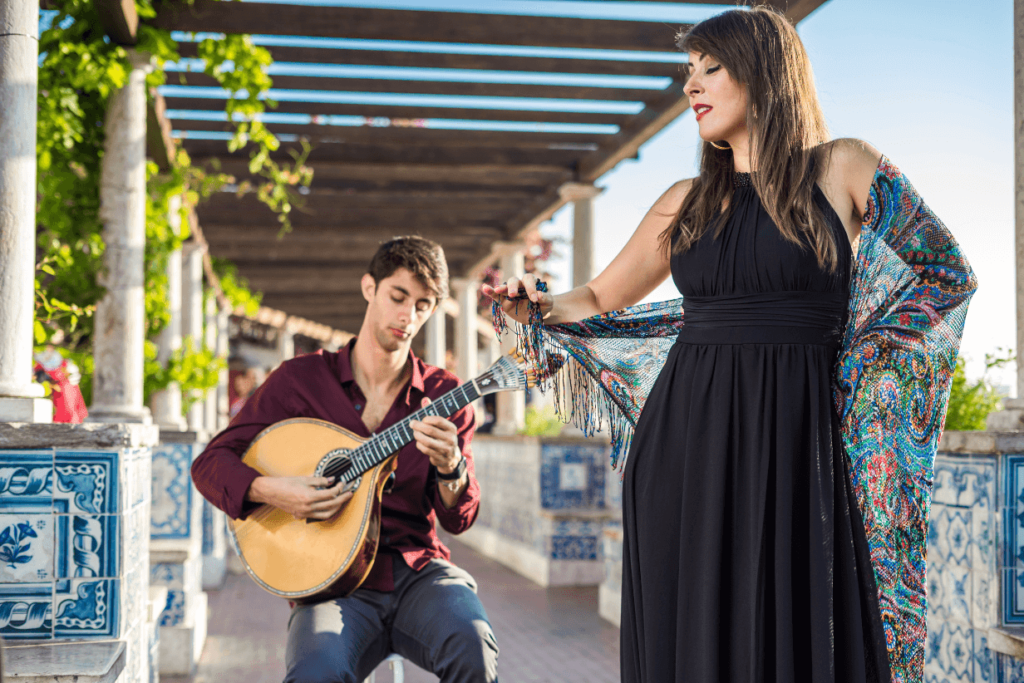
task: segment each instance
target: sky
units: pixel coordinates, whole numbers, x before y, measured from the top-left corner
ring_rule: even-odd
[[[830,0],[797,26],[813,65],[819,97],[833,137],[856,137],[873,144],[906,174],[926,202],[953,233],[979,278],[980,286],[970,305],[961,351],[968,362],[968,376],[981,376],[986,352],[1015,347],[1013,207],[1013,95],[1012,0],[980,0],[970,3],[948,0]],[[639,161],[626,161],[596,183],[606,189],[595,201],[596,268],[603,268],[614,258],[657,197],[676,180],[697,174],[698,131],[691,112],[687,112],[641,148]],[[541,229],[545,236],[571,236],[571,210],[566,208]],[[554,292],[568,287],[569,262],[552,262]],[[679,296],[669,280],[647,300],[660,300]],[[995,382],[1013,386],[1013,369],[989,375]]]

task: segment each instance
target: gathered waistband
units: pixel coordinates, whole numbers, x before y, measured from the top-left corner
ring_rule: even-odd
[[[784,291],[778,292],[704,297],[685,296],[683,302],[684,322],[676,342],[699,344],[818,344],[838,345],[849,297],[841,292]]]

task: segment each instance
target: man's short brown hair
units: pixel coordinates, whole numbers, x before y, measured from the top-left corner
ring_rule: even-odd
[[[377,284],[400,268],[408,269],[418,281],[434,293],[439,302],[449,295],[449,274],[447,264],[442,247],[434,241],[418,236],[401,236],[392,239],[382,244],[372,258],[367,271]]]

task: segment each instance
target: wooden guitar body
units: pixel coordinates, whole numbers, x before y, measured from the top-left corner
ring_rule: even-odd
[[[397,466],[397,455],[392,455],[363,474],[354,487],[354,495],[337,516],[326,522],[301,520],[273,506],[262,506],[243,520],[230,520],[230,535],[248,573],[265,590],[298,603],[316,602],[350,594],[362,583],[372,567],[379,540],[382,492],[388,478]],[[271,425],[257,436],[241,460],[266,476],[314,476],[327,454],[355,449],[366,440],[332,423],[309,418],[293,418]]]

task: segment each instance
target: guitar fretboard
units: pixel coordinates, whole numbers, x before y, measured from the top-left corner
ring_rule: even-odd
[[[425,417],[433,415],[448,418],[473,401],[481,397],[472,382],[466,382],[435,400],[429,405],[416,411],[397,423],[376,434],[369,440],[346,454],[351,461],[351,465],[347,471],[342,472],[345,466],[343,462],[330,463],[324,470],[324,476],[339,476],[349,483],[362,475],[414,440],[413,432],[409,424],[412,420],[421,420]]]

